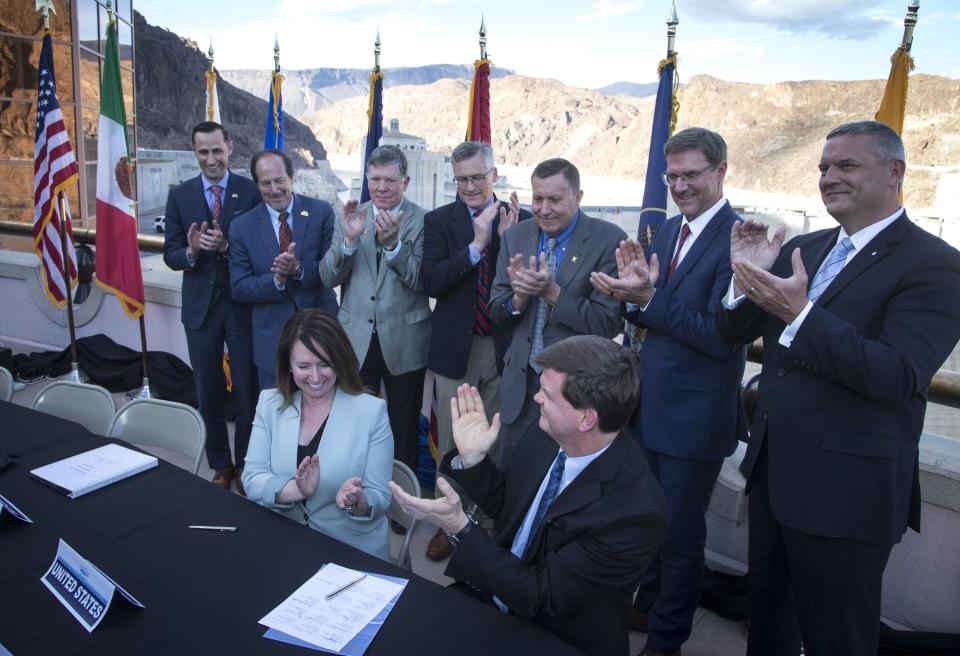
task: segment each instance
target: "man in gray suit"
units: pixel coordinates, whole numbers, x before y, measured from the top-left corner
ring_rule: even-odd
[[[591,334],[612,338],[619,330],[619,301],[594,289],[590,281],[591,271],[602,271],[612,276],[616,270],[615,250],[626,235],[620,228],[608,222],[590,217],[578,210],[583,194],[578,170],[568,160],[557,158],[540,162],[531,175],[533,221],[523,221],[504,232],[489,304],[491,320],[513,332],[505,354],[501,390],[501,433],[491,455],[497,465],[503,465],[524,433],[539,417],[539,408],[533,399],[540,387],[540,369],[533,360],[545,347],[570,336]]]
[[[361,364],[361,377],[372,391],[379,392],[382,383],[386,391],[389,420],[394,437],[395,457],[416,471],[419,441],[419,419],[430,338],[430,306],[420,277],[423,251],[424,210],[403,196],[409,181],[406,156],[397,146],[385,145],[377,148],[368,158],[366,173],[372,201],[361,205],[354,200],[347,203],[342,217],[335,226],[331,247],[321,262],[320,273],[323,284],[328,287],[341,286],[339,319]]]

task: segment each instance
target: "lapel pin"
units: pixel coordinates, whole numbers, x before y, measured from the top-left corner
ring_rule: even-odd
[[[874,251],[870,254],[873,256],[875,256],[877,253],[877,251]]]
[[[233,193],[232,195],[231,193],[231,198],[238,198],[238,194],[237,193]]]
[[[305,217],[309,216],[309,212],[306,210],[301,210],[300,215]]]
[[[572,258],[571,262],[576,262],[578,258],[578,256],[574,255]]]

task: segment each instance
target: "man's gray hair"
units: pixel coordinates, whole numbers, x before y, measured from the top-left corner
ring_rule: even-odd
[[[400,171],[401,177],[406,177],[408,168],[407,158],[401,149],[394,145],[380,145],[372,152],[367,160],[366,165],[368,171],[371,166],[378,167],[385,167],[393,164],[397,164]]]
[[[826,140],[839,136],[848,135],[869,135],[872,139],[873,151],[878,160],[884,163],[894,160],[905,161],[905,151],[901,137],[890,127],[880,122],[868,120],[843,124],[835,128],[828,133]]]
[[[677,133],[668,139],[664,146],[664,154],[668,156],[675,153],[690,151],[699,151],[704,155],[710,165],[714,167],[727,160],[727,146],[722,136],[715,132],[699,127],[689,128]]]
[[[482,153],[486,166],[488,170],[494,168],[494,151],[490,145],[482,142],[474,141],[468,141],[460,144],[453,149],[451,156],[452,163],[455,164],[472,158]]]

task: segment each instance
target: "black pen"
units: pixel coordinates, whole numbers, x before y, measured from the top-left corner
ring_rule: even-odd
[[[361,574],[359,577],[347,583],[333,591],[325,596],[325,600],[329,601],[334,597],[344,591],[366,578],[367,574]]]
[[[189,529],[200,530],[214,531],[225,532],[233,532],[237,530],[236,527],[228,526],[218,526],[196,525],[187,526]]]

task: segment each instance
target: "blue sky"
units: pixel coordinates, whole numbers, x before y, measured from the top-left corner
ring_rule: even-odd
[[[373,62],[372,45],[378,26],[383,40],[383,67],[472,62],[478,55],[477,34],[482,13],[487,18],[489,54],[495,65],[533,76],[555,78],[572,85],[595,88],[617,81],[651,82],[666,48],[665,21],[670,10],[670,0],[489,0],[485,3],[462,0],[210,0],[135,0],[135,7],[151,23],[197,41],[205,51],[212,37],[217,68],[271,68],[274,33],[279,34],[282,68],[369,67]],[[764,83],[786,80],[825,79],[874,79],[887,77],[890,55],[900,41],[907,0],[677,0],[679,24],[677,39],[681,82],[701,72],[729,80]],[[960,78],[960,3],[956,0],[922,0],[912,53],[916,62],[916,72]]]

